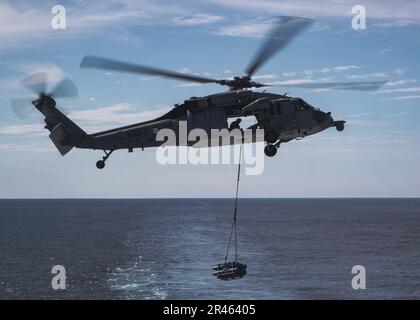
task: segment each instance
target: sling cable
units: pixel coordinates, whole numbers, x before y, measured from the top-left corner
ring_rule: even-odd
[[[224,263],[219,264],[213,268],[214,272],[213,275],[222,280],[230,280],[239,279],[243,277],[246,273],[247,265],[242,263],[238,261],[237,238],[237,219],[238,197],[240,177],[242,157],[243,141],[240,146],[239,157],[236,186],[235,206],[234,211],[232,226],[226,253]],[[232,242],[232,238],[233,238],[235,249],[235,261],[228,261],[230,249]]]

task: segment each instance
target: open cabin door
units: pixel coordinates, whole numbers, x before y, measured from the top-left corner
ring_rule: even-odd
[[[207,100],[198,100],[194,102],[195,106],[187,111],[187,121],[188,133],[195,129],[201,129],[206,131],[208,137],[211,137],[211,129],[215,129],[219,130],[228,128],[228,124],[225,112],[224,107],[214,106],[210,105]]]

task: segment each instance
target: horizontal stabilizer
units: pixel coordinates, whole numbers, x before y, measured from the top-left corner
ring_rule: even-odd
[[[63,145],[62,143],[66,137],[66,134],[62,126],[62,123],[59,123],[51,132],[49,136],[52,141],[62,156],[63,156],[69,152],[73,147],[74,146]]]

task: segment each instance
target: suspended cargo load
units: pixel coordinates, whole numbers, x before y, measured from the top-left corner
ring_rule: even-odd
[[[232,261],[234,262],[227,262],[222,264],[218,264],[217,266],[212,269],[216,271],[213,275],[222,280],[230,280],[239,279],[246,275],[246,271],[247,265],[236,261]]]

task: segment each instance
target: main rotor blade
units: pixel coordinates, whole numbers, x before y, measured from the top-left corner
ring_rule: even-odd
[[[12,109],[16,116],[20,118],[20,119],[24,119],[27,118],[34,109],[33,105],[31,104],[32,98],[13,98],[12,97],[11,102]]]
[[[280,49],[284,47],[301,31],[306,27],[310,25],[313,21],[312,19],[297,17],[284,16],[278,18],[275,25],[269,33],[268,38],[254,57],[249,65],[246,70],[246,74],[250,77],[268,60]]]
[[[135,73],[160,76],[170,78],[203,83],[218,83],[219,80],[177,72],[160,69],[152,67],[145,66],[127,63],[115,60],[93,56],[85,56],[82,61],[80,65],[81,68],[92,68]]]
[[[322,89],[345,90],[372,91],[378,89],[388,81],[357,82],[318,82],[310,80],[299,82],[292,83],[292,81],[278,82],[272,83],[265,86],[288,87],[304,88],[313,89]]]
[[[54,97],[70,98],[77,97],[78,95],[78,90],[76,86],[73,81],[67,78],[61,80],[52,91],[51,94]]]
[[[45,93],[46,89],[46,85],[47,79],[46,73],[42,72],[39,73],[31,74],[20,81],[21,85],[38,95]]]

